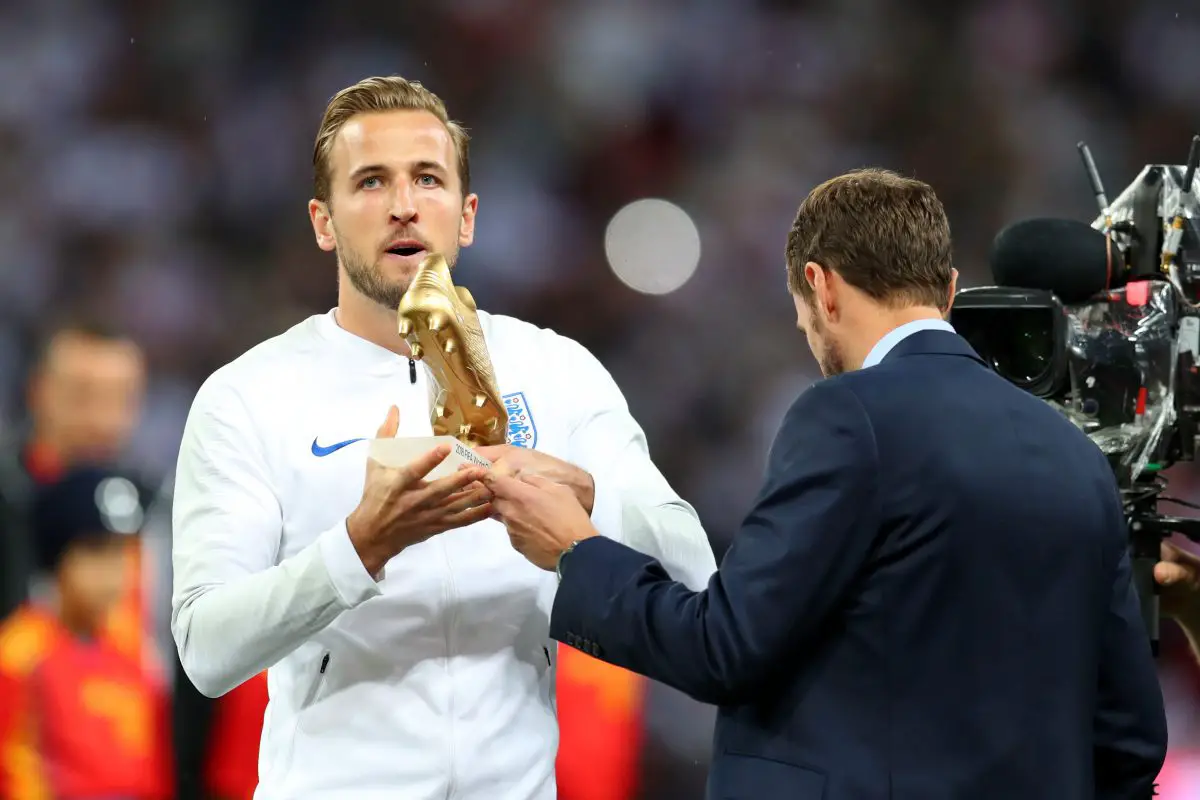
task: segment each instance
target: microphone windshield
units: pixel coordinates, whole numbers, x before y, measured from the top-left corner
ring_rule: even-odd
[[[1085,223],[1069,219],[1033,218],[1014,223],[1003,229],[994,240],[990,256],[990,265],[996,284],[1007,287],[1052,291],[1065,305],[1085,302],[1097,293],[1109,288],[1113,277],[1114,260],[1120,259],[1120,254],[1105,234]]]

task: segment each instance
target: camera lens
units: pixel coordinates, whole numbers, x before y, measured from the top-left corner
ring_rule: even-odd
[[[1016,309],[1009,313],[1009,319],[998,323],[993,339],[997,346],[993,352],[993,367],[1002,375],[1022,388],[1028,388],[1042,379],[1051,366],[1053,358],[1053,339],[1046,311],[1037,309]]]
[[[955,328],[991,366],[1001,376],[1023,389],[1031,390],[1046,377],[1054,362],[1054,340],[1052,322],[1049,309],[1021,308],[971,310],[971,314],[955,320]]]
[[[992,369],[1010,383],[1042,399],[1062,399],[1070,388],[1065,307],[1050,291],[1001,287],[979,287],[958,292],[950,314],[950,323]]]

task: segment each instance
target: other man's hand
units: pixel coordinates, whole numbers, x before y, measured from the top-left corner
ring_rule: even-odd
[[[573,542],[599,535],[591,523],[589,513],[582,507],[575,494],[570,488],[536,474],[524,473],[519,476],[500,474],[493,472],[484,478],[484,482],[493,494],[493,516],[505,525],[514,548],[536,566],[552,571],[556,568],[559,557]]]
[[[593,507],[595,487],[593,478],[588,472],[572,464],[539,451],[505,444],[477,447],[477,452],[492,463],[494,472],[500,475],[514,475],[520,477],[534,475],[570,488],[579,504],[590,515]]]
[[[490,492],[479,482],[487,471],[478,467],[462,469],[436,481],[428,482],[424,478],[447,457],[451,450],[442,444],[399,468],[386,467],[368,458],[363,494],[359,504],[346,520],[347,532],[370,575],[377,575],[387,561],[407,548],[439,533],[486,519],[491,515]],[[398,430],[399,412],[394,405],[376,434],[378,438],[393,438]]]

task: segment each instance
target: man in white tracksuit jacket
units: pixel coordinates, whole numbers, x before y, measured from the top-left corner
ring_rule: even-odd
[[[557,581],[514,552],[503,525],[486,517],[487,503],[464,509],[455,476],[419,489],[408,471],[366,473],[366,447],[390,407],[399,407],[399,436],[430,436],[429,372],[413,362],[396,330],[395,308],[426,252],[441,252],[451,261],[471,242],[478,200],[469,190],[466,136],[427,89],[399,78],[366,79],[332,98],[314,152],[316,192],[308,207],[319,247],[338,253],[339,306],[262,343],[213,374],[198,392],[187,422],[175,476],[172,629],[186,673],[203,693],[217,697],[267,667],[270,698],[261,745],[259,798],[339,798],[405,800],[549,800],[555,797],[554,643],[548,639],[548,619]],[[479,314],[510,421],[509,444],[485,449],[495,463],[541,474],[576,488],[600,532],[660,559],[673,576],[698,590],[716,568],[712,550],[693,509],[675,494],[649,458],[645,439],[609,373],[589,352],[571,340],[511,318]],[[430,501],[407,511],[419,491]]]

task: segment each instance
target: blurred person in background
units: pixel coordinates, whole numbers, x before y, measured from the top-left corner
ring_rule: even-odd
[[[33,366],[26,391],[26,420],[8,439],[0,443],[0,617],[8,613],[25,600],[35,575],[28,523],[29,500],[38,486],[57,479],[64,469],[85,461],[111,461],[121,455],[139,418],[146,379],[145,359],[139,346],[119,331],[90,322],[65,325],[52,331]]]
[[[70,467],[35,487],[31,498],[30,528],[34,565],[52,577],[0,627],[0,796],[9,800],[120,798],[124,800],[156,800],[170,797],[170,734],[167,726],[164,687],[158,677],[102,634],[107,620],[124,595],[129,581],[128,541],[138,535],[145,517],[145,495],[131,479],[107,467]]]
[[[172,628],[184,668],[200,691],[216,697],[267,667],[270,696],[260,756],[259,797],[337,796],[546,800],[555,796],[554,665],[546,630],[556,582],[516,555],[489,513],[488,492],[470,469],[433,482],[422,479],[448,452],[437,448],[403,469],[387,469],[365,460],[366,440],[374,436],[430,435],[430,376],[413,362],[397,328],[396,309],[423,257],[438,251],[451,263],[473,240],[478,197],[471,193],[467,137],[436,96],[417,83],[394,77],[365,79],[331,98],[314,145],[314,197],[308,208],[318,247],[338,256],[338,307],[307,319],[216,371],[200,388],[186,423],[174,488],[174,583]],[[532,422],[517,443],[480,449],[499,469],[545,477],[569,488],[601,532],[658,558],[679,580],[699,588],[716,567],[711,547],[693,509],[675,494],[650,459],[643,434],[609,373],[587,350],[569,339],[508,317],[479,313],[498,383],[511,413]]]
[[[859,170],[825,181],[803,200],[787,241],[787,279],[800,327],[825,377],[795,399],[773,444],[763,488],[707,589],[697,593],[671,580],[652,558],[599,536],[573,496],[537,476],[489,475],[496,515],[505,522],[516,550],[561,579],[551,618],[551,635],[720,707],[709,784],[710,797],[752,800],[847,800],[870,797],[922,800],[1149,798],[1168,744],[1163,702],[1131,578],[1126,524],[1114,476],[1103,454],[1087,436],[1049,406],[999,377],[945,321],[957,282],[945,209],[929,185],[882,170]]]
[[[52,330],[33,363],[26,392],[26,422],[0,445],[0,606],[6,617],[23,603],[42,577],[35,560],[36,535],[30,530],[30,502],[40,487],[51,484],[75,464],[112,463],[121,460],[140,417],[147,378],[146,358],[141,347],[122,330],[88,320],[68,323]],[[255,786],[257,749],[265,698],[265,679],[259,675],[216,703],[200,696],[183,675],[175,676],[175,696],[180,800],[206,795],[229,800],[248,800]],[[152,582],[168,579],[166,575],[146,575],[140,542],[130,537],[123,548],[127,562],[120,574],[126,579],[120,601],[113,605],[100,628],[105,639],[126,654],[139,660],[147,670],[158,671],[174,651],[161,652],[150,641],[145,603],[153,594]],[[169,502],[169,497],[159,496],[155,502]]]

